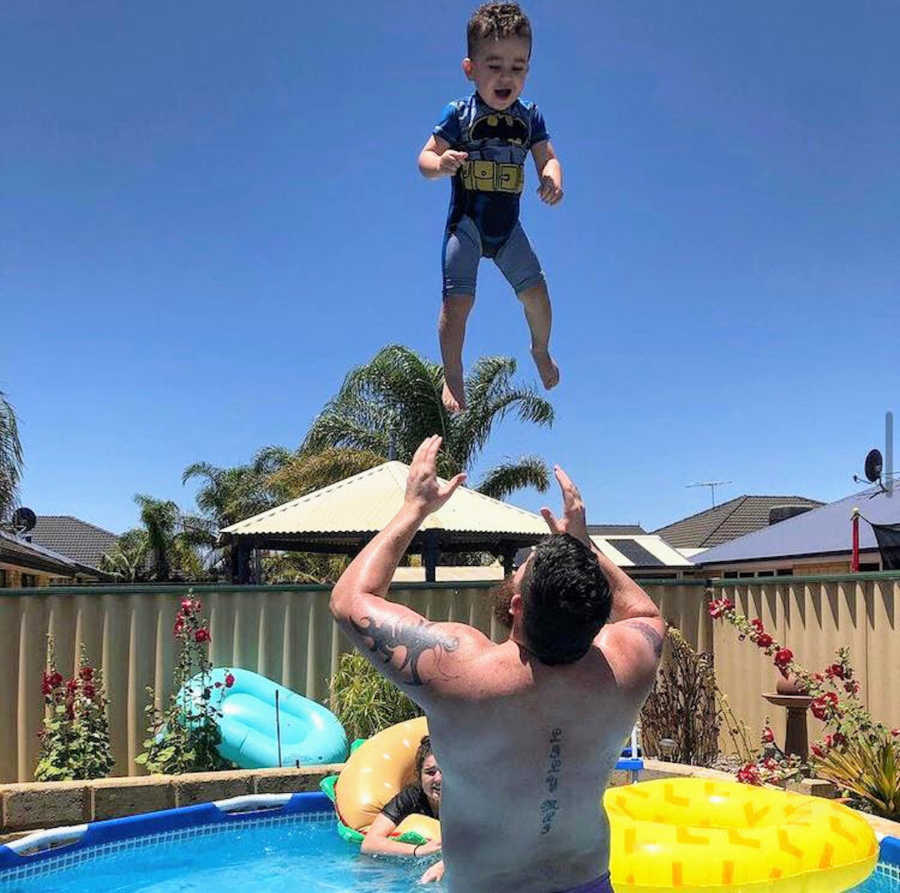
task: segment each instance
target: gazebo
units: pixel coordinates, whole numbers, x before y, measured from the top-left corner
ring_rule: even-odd
[[[244,520],[221,530],[218,544],[231,547],[233,581],[241,584],[250,582],[251,555],[254,550],[272,550],[355,555],[389,522],[402,505],[410,466],[397,461],[390,461],[376,467]],[[426,571],[426,581],[433,582],[440,552],[487,551],[502,561],[505,571],[510,573],[517,549],[535,544],[549,532],[540,516],[460,486],[442,508],[428,517],[413,538],[409,552],[421,554]]]

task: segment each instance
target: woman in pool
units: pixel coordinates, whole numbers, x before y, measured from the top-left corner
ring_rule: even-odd
[[[385,805],[366,833],[360,851],[371,854],[426,856],[441,850],[441,839],[415,845],[398,841],[389,836],[408,815],[418,813],[437,819],[439,815],[441,792],[441,772],[431,749],[430,737],[426,735],[422,739],[415,756],[416,781],[405,788]]]

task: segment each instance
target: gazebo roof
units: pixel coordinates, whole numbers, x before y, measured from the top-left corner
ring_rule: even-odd
[[[275,548],[304,548],[308,545],[329,545],[337,552],[340,546],[354,547],[373,536],[387,525],[402,505],[410,466],[397,461],[390,461],[222,529],[219,540],[224,543],[252,541],[254,545]],[[484,547],[488,544],[530,544],[547,535],[547,526],[540,516],[460,486],[444,506],[426,519],[416,537],[430,533],[435,536],[443,549],[466,549]]]

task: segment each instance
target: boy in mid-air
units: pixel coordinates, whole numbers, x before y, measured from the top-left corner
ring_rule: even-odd
[[[512,286],[523,305],[532,340],[531,352],[545,388],[550,389],[558,383],[559,371],[549,352],[551,308],[543,271],[519,222],[519,198],[524,185],[524,162],[530,150],[540,178],[538,194],[550,206],[562,199],[562,169],[550,143],[543,117],[533,103],[519,100],[528,70],[531,51],[530,22],[516,3],[487,3],[477,9],[469,21],[467,31],[468,55],[462,62],[463,71],[477,90],[468,98],[451,102],[418,157],[419,170],[427,179],[452,176],[452,191],[443,249],[443,297],[439,332],[445,379],[443,402],[451,413],[465,408],[462,350],[467,318],[473,305],[478,265],[482,256],[492,258]]]

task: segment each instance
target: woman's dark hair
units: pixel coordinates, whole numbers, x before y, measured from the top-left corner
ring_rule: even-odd
[[[423,736],[417,749],[415,758],[416,776],[415,781],[417,785],[421,783],[421,774],[423,765],[428,756],[432,754],[430,735]]]
[[[523,625],[528,647],[543,663],[554,665],[572,663],[586,654],[594,638],[610,616],[611,597],[608,583],[596,558],[588,547],[569,534],[553,534],[536,547],[531,565],[522,583],[523,609]]]

